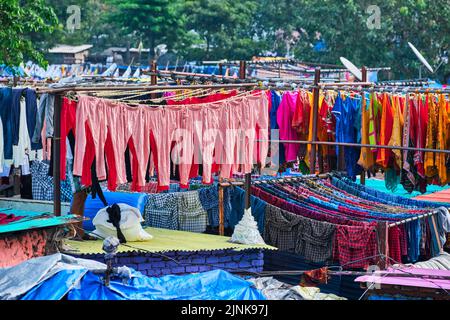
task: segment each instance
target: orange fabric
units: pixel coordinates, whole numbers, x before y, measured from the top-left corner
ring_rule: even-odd
[[[391,99],[389,95],[385,93],[382,99],[382,113],[381,120],[380,141],[381,145],[388,145],[391,138],[393,127],[393,116],[392,112]],[[387,149],[379,149],[376,162],[384,168],[389,168],[389,161],[392,155],[392,151]]]

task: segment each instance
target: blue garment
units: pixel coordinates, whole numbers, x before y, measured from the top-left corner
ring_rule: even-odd
[[[242,188],[236,187],[231,192],[231,205],[230,226],[234,228],[239,222],[242,218],[244,213],[245,201],[245,192]],[[260,233],[264,235],[265,215],[265,211],[267,204],[266,202],[254,196],[251,196],[251,211],[257,223]]]
[[[149,194],[145,209],[143,218],[145,219],[144,225],[147,226],[175,230],[179,230],[179,217],[176,197],[174,193],[161,193],[157,194]]]
[[[270,126],[271,130],[279,130],[279,127],[277,121],[277,112],[282,100],[282,97],[277,91],[273,90],[271,92],[271,107],[269,115],[270,122]],[[278,146],[279,162],[280,166],[281,164],[285,163],[285,148],[283,143],[279,143]],[[279,134],[277,138],[278,140],[279,138]]]
[[[25,95],[26,105],[26,115],[27,125],[30,141],[33,137],[36,125],[37,107],[37,98],[36,91],[33,89],[29,89],[29,87],[26,91]],[[31,149],[33,150],[37,150],[42,149],[42,144],[41,142],[35,143],[31,142]]]
[[[11,109],[12,113],[12,142],[14,146],[17,146],[19,141],[19,137],[20,117],[20,104],[22,96],[25,90],[25,88],[13,88],[12,91],[12,105]]]
[[[43,126],[45,120],[46,128],[46,138],[52,138],[54,129],[53,124],[54,104],[55,96],[49,94],[43,93],[40,98],[39,107],[36,114],[36,122],[35,129],[33,134],[32,143],[37,143],[41,142],[41,134]]]
[[[406,208],[436,208],[442,206],[442,203],[437,203],[412,199],[400,196],[393,194],[380,191],[351,181],[347,178],[343,177],[338,179],[333,177],[331,182],[335,186],[347,192],[357,196],[360,196],[369,200],[373,200],[387,204],[392,204],[399,205]]]
[[[2,121],[3,127],[4,152],[4,159],[13,159],[13,122],[12,99],[12,89],[5,87],[0,89],[0,116]]]
[[[419,220],[415,220],[410,222],[406,224],[406,226],[408,237],[408,257],[411,263],[414,263],[418,261],[420,253],[420,249],[421,239],[422,234],[421,225]]]
[[[332,111],[336,119],[336,142],[347,143],[358,143],[358,138],[360,141],[361,119],[358,120],[358,114],[361,118],[361,98],[355,98],[347,97],[344,101],[339,92],[334,105]],[[348,176],[354,181],[356,180],[356,176],[361,170],[360,166],[357,163],[360,156],[360,148],[352,147],[344,147],[345,165]],[[339,155],[339,145],[336,148],[337,155]]]
[[[218,186],[211,186],[213,187],[203,188],[198,190],[199,194],[200,201],[204,210],[208,212],[208,218],[210,226],[215,227],[219,227],[219,207]],[[229,225],[231,211],[230,194],[229,188],[224,188],[224,226],[226,229]]]

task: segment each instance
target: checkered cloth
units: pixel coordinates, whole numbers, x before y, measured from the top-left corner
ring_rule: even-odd
[[[276,247],[280,250],[294,253],[296,248],[296,243],[299,236],[299,228],[302,217],[291,213],[269,204],[267,204],[265,211],[265,216],[264,239],[267,244]]]
[[[315,263],[331,262],[333,251],[333,241],[336,229],[336,225],[326,222],[306,218],[302,217],[299,228],[299,235],[296,247],[296,252],[302,256],[308,261]]]
[[[145,207],[143,219],[145,220],[144,225],[153,227],[177,230],[179,229],[178,219],[178,215],[177,200],[175,194],[162,193],[160,194],[149,194],[147,202]]]
[[[400,264],[402,262],[401,245],[400,239],[401,235],[401,232],[399,227],[395,226],[396,227],[389,228],[388,240],[389,242],[389,256]]]
[[[347,268],[361,268],[366,269],[367,267],[376,263],[376,258],[372,257],[378,254],[377,249],[377,242],[374,223],[366,226],[349,226],[341,225],[337,226],[336,233],[334,251],[333,256],[335,260],[339,261],[340,265],[345,266]]]
[[[199,194],[198,191],[190,191],[188,192],[182,192],[176,194],[178,207],[178,215],[179,229],[185,231],[195,232],[200,233],[205,232],[208,222],[208,217],[207,213],[203,208],[199,198]]]
[[[211,186],[213,187],[203,188],[198,190],[199,194],[199,198],[202,205],[203,209],[207,211],[209,220],[210,226],[215,227],[219,227],[219,207],[218,186]],[[231,212],[230,192],[229,188],[224,188],[224,226],[226,229],[229,225],[229,223]]]
[[[30,172],[32,177],[32,195],[34,200],[53,201],[53,196],[54,188],[53,177],[48,176],[49,164],[45,163],[41,161],[32,161],[30,168]],[[61,202],[71,202],[73,195],[72,190],[73,188],[69,178],[61,182]]]

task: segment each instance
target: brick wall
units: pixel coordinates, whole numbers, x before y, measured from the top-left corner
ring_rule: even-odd
[[[132,252],[126,253],[118,253],[116,266],[120,266],[125,265],[149,276],[162,276],[170,274],[181,274],[203,272],[218,269],[229,271],[237,271],[260,272],[263,270],[264,260],[263,250],[257,249],[253,249],[241,251],[237,251],[230,249],[224,250],[200,251],[195,252],[173,251],[163,253],[165,257],[155,253]],[[93,259],[104,263],[103,255],[85,255],[80,258]]]
[[[50,228],[29,230],[4,234],[0,235],[0,268],[11,267],[21,263],[32,258],[53,254],[57,252],[56,245],[51,240],[58,228],[52,227]]]

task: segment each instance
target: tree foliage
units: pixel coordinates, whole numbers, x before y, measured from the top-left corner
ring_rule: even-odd
[[[56,24],[57,19],[51,7],[46,6],[43,0],[24,1],[14,0],[2,0],[0,3],[0,64],[4,64],[8,66],[17,66],[26,59],[31,59],[45,65],[42,52],[36,49],[32,40],[32,33],[46,33],[51,32]]]
[[[159,44],[166,44],[169,49],[188,60],[248,59],[255,55],[263,55],[269,52],[282,56],[287,55],[306,61],[339,64],[339,57],[343,55],[358,65],[377,66],[388,66],[392,68],[394,77],[416,77],[420,64],[407,45],[408,40],[415,44],[433,66],[439,64],[444,53],[450,49],[450,0],[376,0],[226,0],[47,0],[58,15],[59,27],[49,38],[41,39],[43,44],[60,42],[72,44],[93,43],[98,51],[108,46],[123,46],[128,43],[136,47],[142,39],[144,47],[152,49]],[[33,29],[36,25],[31,22],[23,25],[23,12],[18,14],[18,8],[11,10],[8,6],[19,1],[3,0],[2,17],[3,26],[20,21],[8,31],[0,30],[4,37],[10,31],[18,39],[22,47],[31,45],[20,42],[29,29],[40,32],[46,29]],[[67,16],[66,9],[69,4],[79,4],[82,8],[82,28],[71,35],[63,29]],[[42,5],[44,0],[30,1],[25,10],[35,10],[38,16],[48,16],[50,11]],[[379,27],[371,28],[368,23],[373,13],[368,10],[373,4],[379,8]],[[443,64],[437,75],[441,77],[450,72],[450,64]],[[12,19],[3,13],[13,11]],[[49,19],[43,17],[44,27]]]

